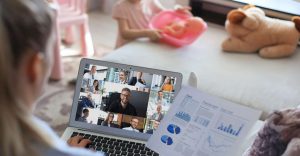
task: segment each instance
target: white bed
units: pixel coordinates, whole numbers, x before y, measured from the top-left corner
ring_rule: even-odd
[[[265,119],[268,113],[276,109],[280,109],[290,107],[297,107],[300,103],[300,49],[298,48],[296,54],[289,58],[279,59],[262,59],[256,54],[248,54],[226,53],[222,52],[220,45],[227,36],[226,32],[222,26],[210,24],[207,30],[193,45],[181,48],[174,48],[164,44],[153,43],[143,40],[135,41],[121,48],[102,58],[103,60],[148,67],[181,72],[184,77],[183,83],[187,85],[187,80],[190,72],[196,72],[198,83],[198,89],[222,98],[263,111],[261,119]],[[262,120],[257,122],[242,145],[244,147],[239,150],[241,154],[252,142],[257,132],[263,124]]]

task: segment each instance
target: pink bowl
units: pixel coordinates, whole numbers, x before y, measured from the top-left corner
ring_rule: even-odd
[[[175,22],[185,21],[190,18],[192,18],[192,16],[174,11],[163,11],[158,14],[154,16],[151,20],[149,25],[150,29],[157,29],[161,30],[165,27],[169,25],[170,23]],[[192,33],[185,33],[180,39],[172,36],[168,34],[164,33],[162,33],[162,36],[161,41],[165,43],[169,44],[176,47],[179,47],[191,44],[192,43],[207,29],[207,24],[202,20],[201,25],[203,26],[198,30],[197,28],[197,31]]]

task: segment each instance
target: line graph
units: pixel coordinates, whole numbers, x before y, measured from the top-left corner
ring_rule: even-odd
[[[228,140],[224,139],[222,136],[218,136],[218,137],[214,135],[210,134],[211,135],[208,135],[204,141],[203,146],[204,149],[210,152],[217,153],[222,153],[228,151],[228,150],[232,145],[233,143]]]

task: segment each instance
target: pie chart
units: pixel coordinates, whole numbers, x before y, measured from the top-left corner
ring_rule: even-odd
[[[165,144],[168,145],[172,145],[173,143],[173,142],[172,138],[166,135],[164,135],[161,137],[161,141]]]
[[[167,128],[168,132],[172,133],[173,134],[179,134],[181,130],[180,127],[176,126],[178,125],[170,124]]]

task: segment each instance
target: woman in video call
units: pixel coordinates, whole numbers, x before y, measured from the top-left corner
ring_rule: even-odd
[[[163,84],[161,88],[162,91],[171,92],[173,91],[173,85],[171,83],[171,78],[170,77],[166,77]]]
[[[94,80],[99,79],[99,77],[97,71],[97,67],[94,65],[92,66],[90,71],[84,74],[83,78],[82,87],[82,92],[89,90],[92,86],[93,87]]]
[[[119,125],[113,123],[114,115],[113,113],[108,113],[107,117],[106,118],[101,124],[102,126],[106,126],[110,127],[119,128]]]
[[[50,12],[52,12],[45,0],[0,0],[0,75],[0,97],[1,101],[0,108],[0,130],[1,134],[0,155],[3,156],[65,156],[69,155],[76,156],[96,156],[103,155],[84,148],[90,141],[79,136],[75,136],[68,141],[68,144],[62,140],[57,135],[46,123],[33,115],[37,100],[41,97],[41,93],[43,93],[48,82],[52,64],[52,58],[53,52],[52,50],[54,38],[52,29],[55,23]]]
[[[89,87],[89,90],[88,91],[93,93],[94,94],[98,94],[99,92],[99,81],[98,80],[94,80],[93,85]]]
[[[143,74],[142,72],[136,72],[136,77],[133,77],[129,80],[128,85],[136,86],[140,88],[145,88],[146,84],[145,80],[142,78]]]

